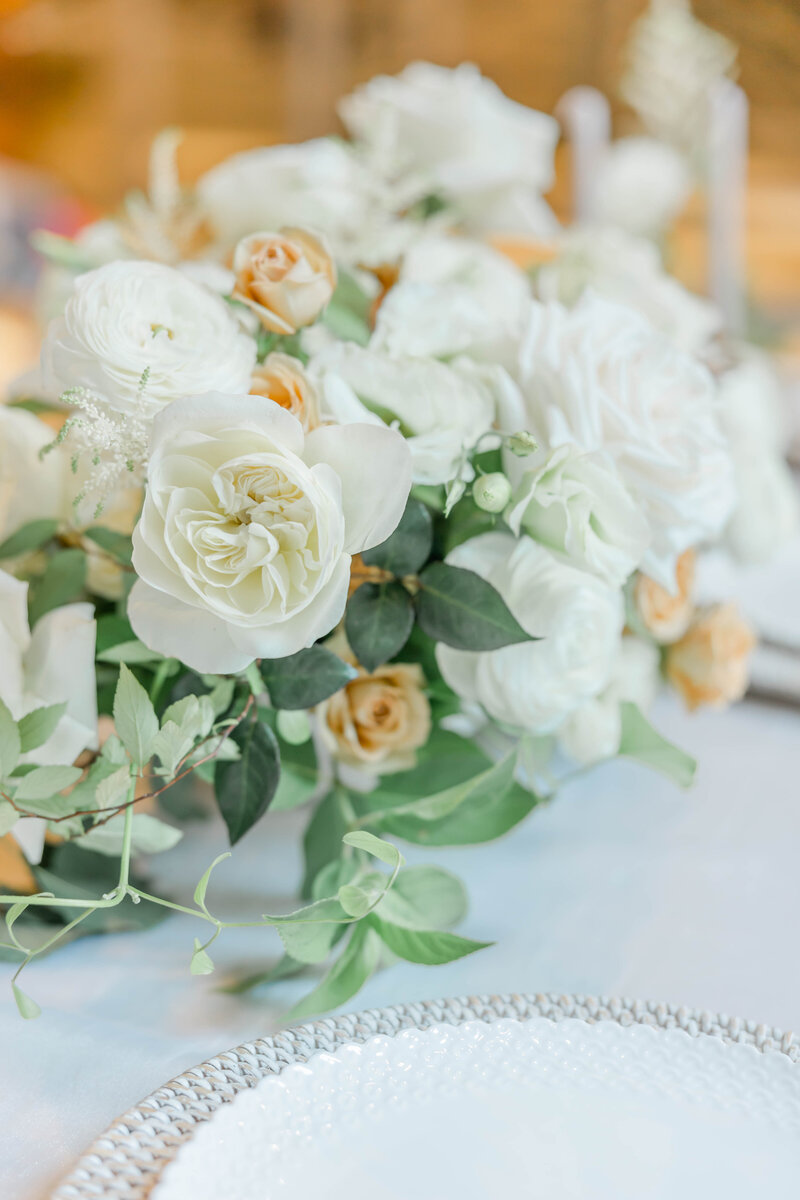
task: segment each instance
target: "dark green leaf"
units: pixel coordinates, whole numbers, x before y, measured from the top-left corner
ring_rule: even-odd
[[[283,659],[263,660],[260,665],[260,672],[269,694],[271,704],[277,709],[292,710],[312,708],[339,690],[356,675],[355,670],[332,652],[320,646],[314,646]]]
[[[19,733],[22,753],[26,753],[40,747],[50,738],[67,707],[66,702],[34,709],[19,720]]]
[[[663,774],[685,789],[693,783],[697,765],[696,760],[661,736],[646,719],[635,704],[625,701],[621,706],[622,732],[618,755],[631,758]]]
[[[406,961],[428,965],[438,965],[453,961],[488,946],[493,943],[474,941],[449,932],[413,930],[394,925],[373,915],[368,921],[377,931],[380,937],[393,953]]]
[[[417,617],[424,631],[436,640],[458,649],[474,651],[488,651],[512,644],[534,640],[518,623],[495,588],[474,572],[442,563],[430,563],[420,575],[421,589],[416,597]]]
[[[309,896],[316,878],[322,869],[340,856],[342,839],[349,827],[348,798],[344,792],[338,789],[326,795],[317,807],[306,830],[304,838],[305,875],[302,887],[302,896]]]
[[[231,845],[235,844],[265,813],[277,789],[280,772],[280,758],[278,744],[272,730],[261,722],[247,720],[235,730],[231,736],[240,749],[240,759],[234,762],[222,762],[218,765],[215,777],[215,792],[218,805],[227,826]]]
[[[84,532],[84,536],[91,540],[97,545],[110,557],[123,566],[130,566],[132,561],[132,541],[131,537],[103,526],[99,525],[88,528]]]
[[[358,588],[348,603],[345,619],[345,629],[348,641],[359,662],[370,672],[400,652],[407,641],[414,623],[414,608],[410,595],[400,583],[394,581],[380,584],[365,583]]]
[[[361,988],[377,968],[380,951],[380,942],[372,930],[360,924],[354,927],[353,932],[343,952],[319,985],[287,1014],[289,1019],[296,1020],[338,1007],[351,999]]]
[[[409,499],[403,515],[397,527],[387,540],[367,551],[362,552],[362,559],[368,565],[379,567],[398,577],[414,574],[425,564],[430,554],[433,536],[433,526],[429,509],[417,499]]]
[[[39,519],[27,523],[22,526],[0,544],[0,559],[10,558],[39,549],[52,539],[58,530],[59,522],[53,519]]]
[[[51,558],[45,571],[31,586],[29,593],[29,606],[30,622],[32,626],[49,611],[79,598],[85,586],[87,565],[85,553],[79,549],[68,549],[59,552]]]

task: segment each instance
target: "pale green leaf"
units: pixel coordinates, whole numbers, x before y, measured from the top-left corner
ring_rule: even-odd
[[[661,736],[646,719],[635,704],[626,701],[621,704],[622,732],[618,755],[633,759],[663,774],[682,787],[688,788],[694,780],[697,764],[694,758]]]
[[[172,848],[182,837],[182,831],[171,826],[148,813],[136,813],[132,819],[132,849],[135,854],[151,854],[163,852]],[[75,841],[77,845],[104,855],[117,857],[121,852],[123,836],[123,821],[121,815],[104,824],[94,827]]]
[[[82,774],[81,769],[71,766],[59,766],[55,765],[38,767],[21,778],[16,787],[15,800],[19,803],[46,799],[76,783]]]
[[[25,1019],[35,1019],[41,1015],[41,1010],[38,1004],[24,992],[19,987],[16,983],[12,983],[12,989],[15,1001],[20,1015]]]
[[[21,751],[21,741],[18,727],[5,703],[0,699],[0,778],[8,776],[16,767]]]
[[[58,529],[59,522],[55,519],[45,518],[29,522],[20,527],[9,537],[0,544],[0,559],[11,558],[38,550],[54,537]]]
[[[104,809],[116,807],[126,801],[131,784],[131,776],[127,764],[118,768],[112,773],[101,778],[97,784],[95,794],[95,807]]]
[[[228,851],[222,853],[216,857],[204,873],[197,885],[194,894],[194,901],[204,912],[208,912],[205,901],[206,894],[211,875],[216,866],[225,859],[231,857],[230,851]]]
[[[10,803],[5,800],[0,800],[0,837],[3,837],[13,829],[19,819],[19,815]]]
[[[113,712],[116,732],[136,766],[143,767],[151,757],[156,736],[159,729],[159,723],[152,703],[146,691],[126,665],[122,664],[113,704]]]
[[[21,718],[18,724],[21,748],[21,753],[27,753],[45,744],[52,735],[67,708],[67,702],[34,709]]]
[[[349,916],[356,918],[362,918],[372,908],[380,894],[380,890],[366,888],[358,884],[352,883],[343,885],[338,889],[337,898],[342,907]]]
[[[398,848],[391,843],[366,831],[353,831],[345,834],[342,840],[345,844],[366,852],[377,858],[393,868],[399,867],[404,861],[403,857]]]
[[[194,942],[194,951],[191,960],[190,969],[191,975],[207,975],[212,973],[215,969],[214,963],[208,953],[202,945],[199,939],[195,937]]]
[[[382,898],[375,911],[378,916],[395,925],[413,929],[440,929],[456,925],[467,913],[467,895],[464,886],[456,876],[445,870],[434,866],[421,865],[406,869],[398,877],[394,885]]]
[[[377,968],[380,956],[380,941],[369,928],[360,925],[355,927],[346,947],[343,952],[317,987],[290,1010],[286,1017],[291,1020],[296,1020],[338,1007],[350,1000],[363,986]]]
[[[414,930],[399,927],[374,916],[369,920],[384,942],[394,954],[407,961],[427,965],[438,965],[453,961],[490,945],[493,943],[474,941],[449,932]]]
[[[163,661],[163,656],[157,652],[151,650],[138,640],[134,639],[117,644],[102,651],[97,654],[97,661],[114,665],[123,663],[128,664],[151,664]]]

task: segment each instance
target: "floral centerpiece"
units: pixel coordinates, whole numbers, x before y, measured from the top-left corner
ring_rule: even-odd
[[[305,875],[299,907],[250,923],[277,928],[286,953],[256,980],[321,973],[293,1016],[341,1005],[392,957],[436,965],[480,949],[482,944],[452,930],[467,910],[463,884],[434,865],[406,867],[398,842],[437,846],[488,842],[506,833],[556,791],[561,777],[622,754],[689,784],[695,764],[651,726],[646,711],[665,682],[690,705],[723,705],[743,695],[752,636],[730,604],[697,608],[692,599],[694,552],[726,531],[737,504],[736,471],[709,349],[717,335],[714,312],[665,275],[650,246],[613,233],[561,235],[544,201],[558,129],[552,119],[511,102],[470,66],[454,72],[417,63],[397,79],[374,79],[341,106],[351,138],[256,150],[222,163],[188,192],[177,184],[171,133],[155,144],[150,189],[69,243],[44,234],[38,243],[54,262],[46,283],[51,317],[38,368],[0,411],[0,640],[0,828],[23,848],[22,886],[3,888],[8,954],[26,963],[80,931],[133,927],[173,909],[198,919],[190,970],[213,971],[211,944],[229,923],[215,916],[211,862],[189,902],[151,893],[138,873],[144,856],[172,847],[182,834],[177,785],[191,777],[205,781],[234,845],[271,811],[306,806]],[[485,242],[496,231],[557,240],[527,273]],[[24,1017],[39,1011],[16,980],[13,987]]]

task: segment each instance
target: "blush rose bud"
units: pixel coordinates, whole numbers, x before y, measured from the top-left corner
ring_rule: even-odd
[[[511,485],[507,477],[499,472],[478,476],[473,485],[472,494],[476,505],[483,510],[490,513],[500,513],[505,509],[511,498],[512,492]]]
[[[290,335],[315,321],[332,297],[337,281],[335,264],[324,242],[305,229],[285,228],[277,233],[266,232],[254,234],[241,240],[234,251],[233,269],[236,276],[233,297],[249,306],[257,315],[265,329],[280,335]]]

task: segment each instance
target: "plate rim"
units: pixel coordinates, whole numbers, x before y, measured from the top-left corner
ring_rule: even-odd
[[[555,1022],[569,1018],[591,1023],[611,1021],[623,1026],[644,1025],[659,1029],[680,1029],[693,1037],[711,1037],[727,1043],[749,1044],[762,1052],[775,1051],[800,1064],[800,1040],[792,1033],[752,1021],[670,1003],[601,996],[514,993],[419,1001],[325,1018],[306,1024],[288,1027],[272,1035],[241,1044],[179,1074],[118,1118],[93,1142],[51,1194],[51,1200],[148,1200],[166,1167],[201,1124],[241,1092],[295,1064],[306,1062],[317,1053],[335,1051],[345,1044],[362,1044],[376,1035],[393,1036],[408,1028],[424,1029],[436,1024],[459,1025],[476,1019],[489,1023],[503,1018],[524,1021],[542,1017]]]

